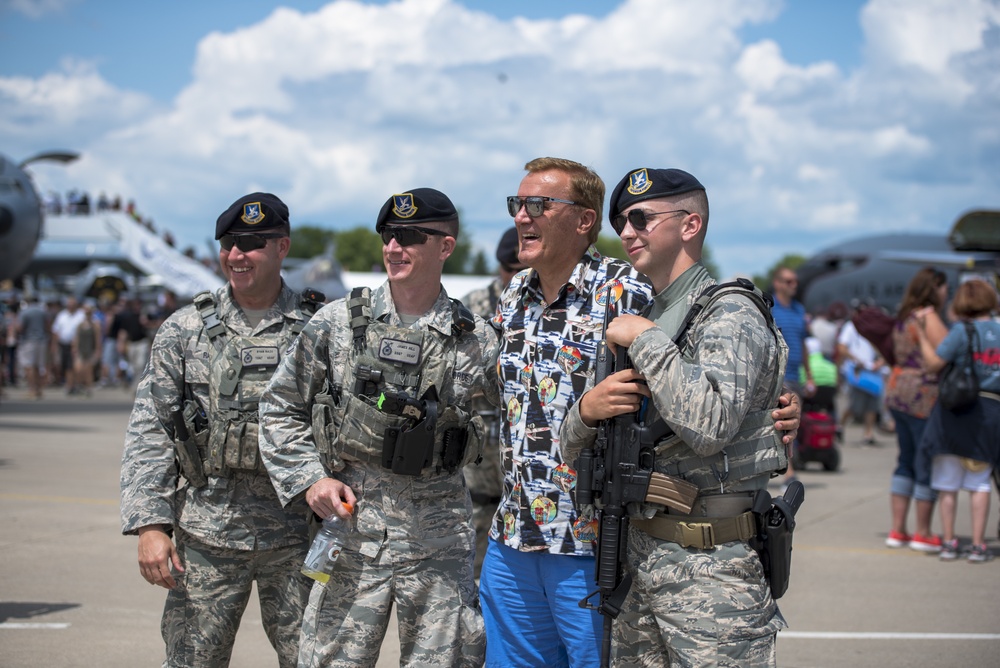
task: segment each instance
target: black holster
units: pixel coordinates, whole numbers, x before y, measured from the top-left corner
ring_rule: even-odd
[[[776,600],[786,592],[789,584],[793,533],[795,526],[795,514],[804,499],[804,489],[800,481],[792,481],[783,497],[771,499],[766,490],[759,490],[755,496],[753,509],[758,523],[758,536],[750,542],[758,553],[770,585],[772,596]]]

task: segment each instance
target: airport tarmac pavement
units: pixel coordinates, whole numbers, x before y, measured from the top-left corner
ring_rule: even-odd
[[[121,537],[118,507],[119,464],[132,394],[117,388],[97,389],[91,398],[70,398],[53,389],[40,401],[28,400],[24,389],[8,388],[0,406],[0,663],[6,668],[63,667],[131,668],[160,665],[164,653],[158,625],[166,591],[149,585],[138,574],[135,537]],[[888,482],[896,457],[895,437],[880,434],[878,447],[860,446],[860,428],[848,427],[840,471],[828,474],[813,464],[799,475],[807,491],[797,519],[790,590],[778,603],[790,627],[778,636],[779,667],[899,666],[916,667],[997,665],[1000,654],[1000,558],[986,564],[942,563],[935,557],[883,546],[889,524]],[[233,668],[274,667],[277,662],[261,627],[257,602],[251,602],[237,638]],[[392,625],[378,667],[398,666],[398,639]],[[994,551],[1000,552],[997,534],[998,503],[994,493],[986,538]],[[957,533],[968,541],[970,530],[968,497],[959,499]]]

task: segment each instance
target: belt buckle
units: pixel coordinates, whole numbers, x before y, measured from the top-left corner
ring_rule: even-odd
[[[703,523],[681,522],[679,525],[685,546],[697,547],[700,549],[711,549],[715,547],[715,536],[714,525],[710,523]]]

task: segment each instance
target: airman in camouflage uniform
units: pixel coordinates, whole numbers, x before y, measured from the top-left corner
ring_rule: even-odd
[[[752,497],[787,460],[769,408],[776,405],[788,352],[764,304],[746,289],[734,289],[710,303],[693,322],[679,349],[673,340],[694,300],[715,283],[700,261],[708,219],[708,203],[703,185],[682,170],[637,169],[625,176],[611,197],[610,218],[636,268],[649,276],[658,293],[650,320],[627,314],[613,320],[606,331],[609,342],[626,347],[635,368],[617,372],[581,397],[562,426],[563,457],[572,462],[594,437],[598,421],[639,409],[643,396],[651,397],[650,423],[658,412],[674,434],[656,446],[655,471],[687,479],[700,489],[690,516],[662,508],[630,522],[626,568],[634,580],[614,629],[614,666],[775,666],[775,635],[785,624],[770,591],[759,556],[747,541],[756,532],[750,510]],[[713,525],[716,544],[708,544],[701,530],[695,538],[683,531],[689,526]]]
[[[175,312],[160,327],[152,345],[150,361],[139,384],[127,432],[121,474],[121,513],[123,534],[139,534],[139,567],[146,581],[169,589],[161,627],[167,654],[164,666],[227,667],[237,630],[256,580],[264,629],[277,652],[280,667],[296,665],[300,624],[311,581],[298,572],[308,547],[307,506],[301,499],[282,508],[257,454],[257,401],[278,361],[315,308],[283,285],[279,271],[290,245],[287,207],[274,194],[254,193],[238,199],[217,221],[216,238],[221,240],[220,263],[229,284],[215,292],[196,296],[195,303]]]
[[[503,475],[500,459],[500,409],[482,398],[476,398],[474,408],[485,419],[487,438],[481,463],[467,465],[463,471],[473,504],[473,522],[476,533],[475,575],[478,579],[486,548],[493,517],[502,496]],[[487,286],[466,295],[462,301],[473,313],[488,321],[494,317],[500,296],[513,276],[525,268],[518,260],[518,241],[516,227],[510,227],[502,236],[496,250],[496,258],[498,262],[498,277]]]
[[[443,265],[455,246],[459,217],[449,198],[434,189],[420,188],[390,197],[379,213],[376,229],[382,236],[388,281],[369,295],[367,287],[320,309],[287,354],[261,401],[260,451],[282,503],[291,504],[304,497],[317,516],[351,518],[343,503],[353,505],[355,530],[349,536],[326,584],[314,584],[303,623],[299,666],[375,666],[394,604],[399,627],[402,666],[481,666],[486,639],[473,577],[474,535],[470,520],[472,506],[460,469],[480,456],[484,438],[483,420],[470,409],[473,396],[480,392],[497,402],[496,334],[485,322],[448,297],[439,284]]]

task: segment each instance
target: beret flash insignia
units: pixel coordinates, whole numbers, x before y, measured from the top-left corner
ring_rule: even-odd
[[[265,217],[260,202],[249,202],[244,205],[241,220],[249,225],[255,225],[261,223]]]
[[[639,195],[644,193],[652,187],[652,184],[648,177],[647,170],[644,168],[631,173],[629,176],[629,185],[627,188],[627,192],[633,195]]]
[[[405,193],[401,194],[397,194],[393,196],[393,213],[398,217],[402,219],[407,219],[416,215],[418,209],[414,203],[414,196],[410,193]]]

